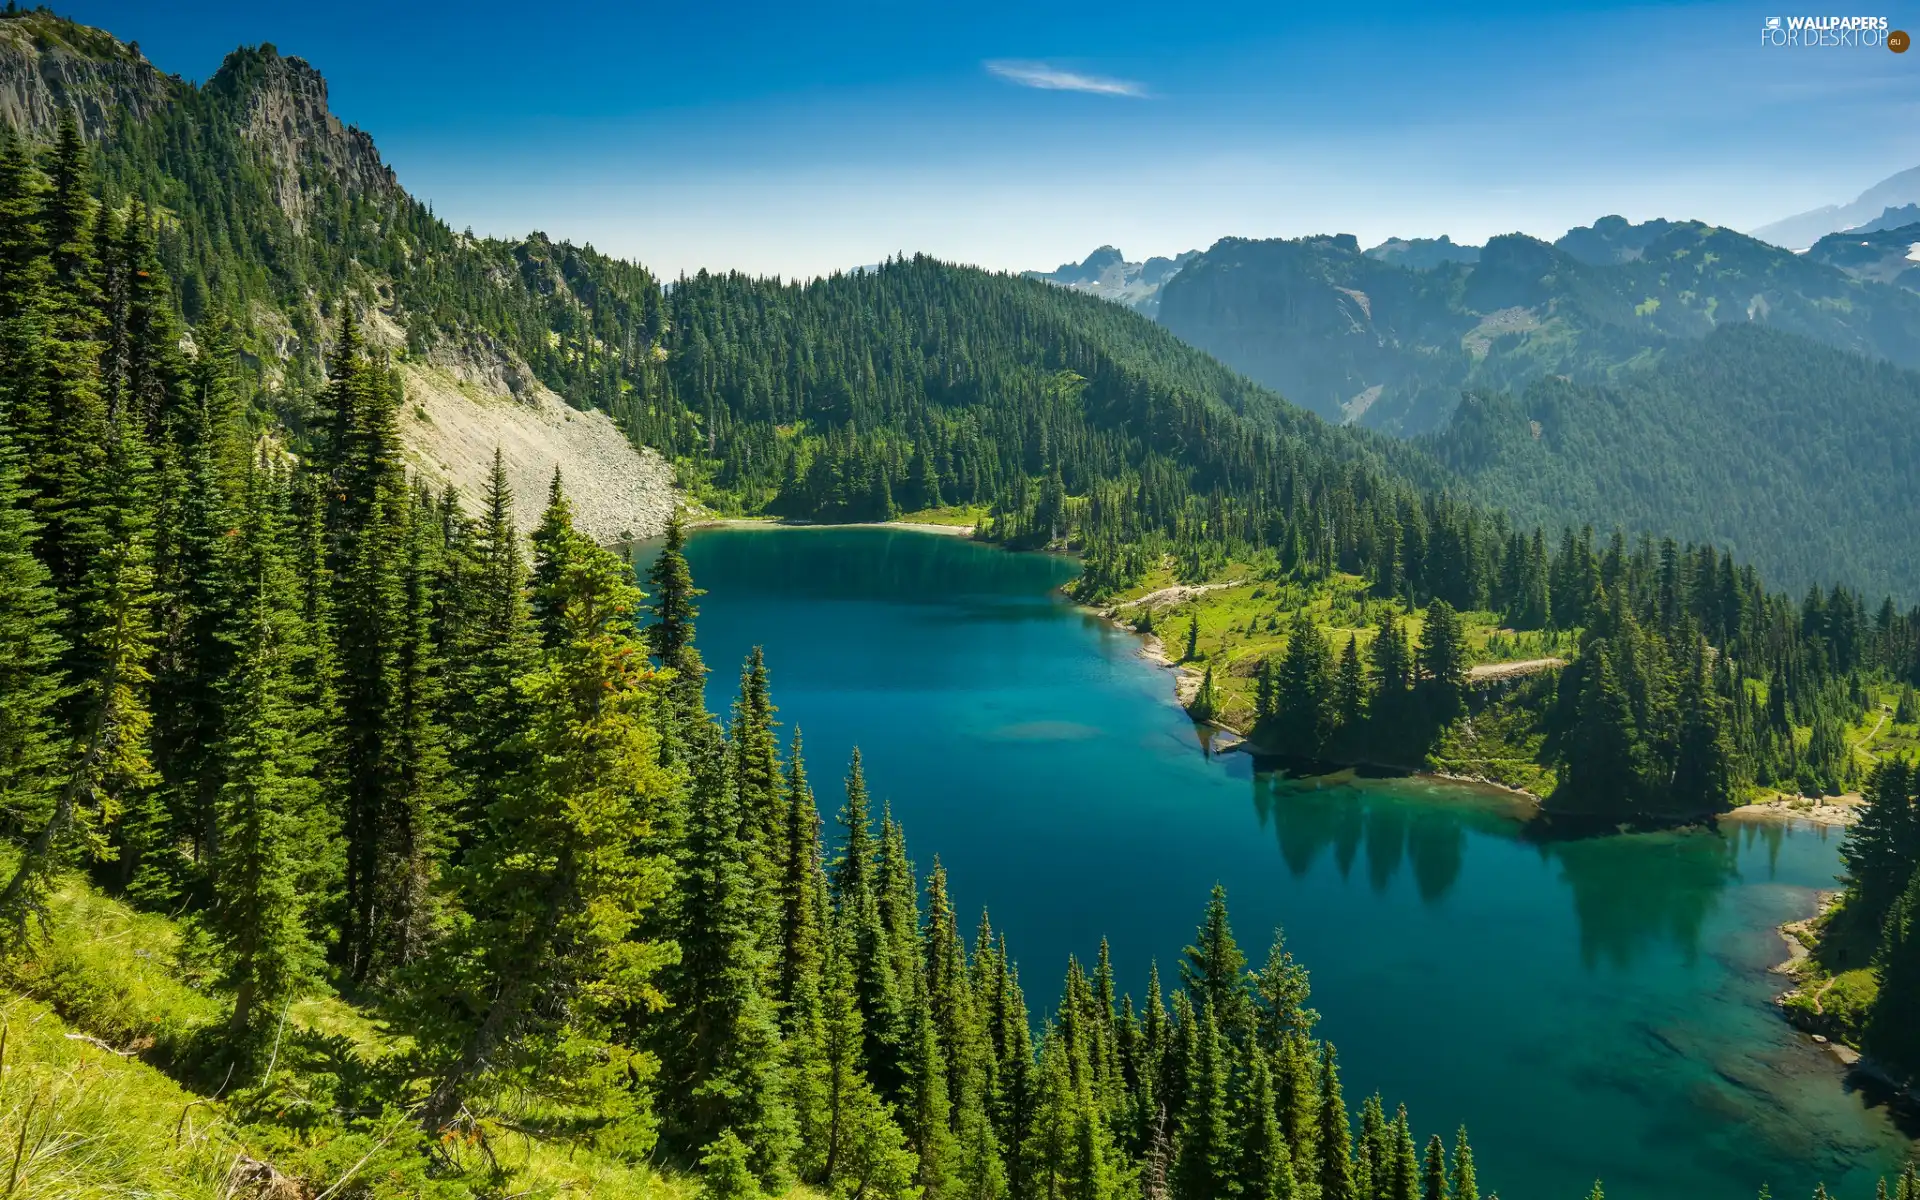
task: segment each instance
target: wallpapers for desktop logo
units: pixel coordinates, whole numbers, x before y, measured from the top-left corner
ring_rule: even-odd
[[[1906,47],[1906,35],[1891,29],[1889,18],[1882,16],[1778,16],[1764,19],[1761,38],[1763,47],[1848,48],[1878,48],[1884,45],[1901,53]]]

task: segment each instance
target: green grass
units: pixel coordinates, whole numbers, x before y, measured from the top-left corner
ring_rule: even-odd
[[[1382,615],[1390,611],[1399,614],[1410,641],[1417,642],[1424,627],[1424,611],[1372,596],[1365,578],[1343,573],[1322,579],[1305,579],[1284,572],[1271,556],[1230,563],[1211,575],[1209,590],[1189,599],[1153,605],[1150,620],[1145,617],[1148,606],[1130,603],[1181,583],[1170,561],[1107,602],[1134,628],[1160,636],[1169,657],[1178,660],[1184,653],[1190,619],[1199,614],[1198,653],[1189,665],[1199,671],[1211,666],[1224,701],[1218,723],[1243,731],[1252,721],[1259,663],[1264,657],[1284,654],[1289,628],[1297,611],[1309,612],[1338,659],[1351,636],[1364,660]],[[1577,634],[1505,630],[1496,614],[1485,612],[1460,613],[1473,663],[1519,661],[1554,656],[1571,657]],[[1498,778],[1522,774],[1539,781],[1539,772],[1503,772]]]
[[[971,506],[945,506],[900,513],[895,519],[906,522],[947,525],[974,529],[990,510],[984,505]]]
[[[210,1104],[138,1059],[119,1056],[78,1038],[53,1009],[38,1001],[17,995],[0,999],[0,1037],[4,1037],[4,1060],[0,1062],[0,1180],[9,1181],[3,1195],[20,1200],[86,1200],[133,1197],[226,1200],[228,1172],[243,1151],[219,1105]]]
[[[476,1200],[508,1197],[605,1197],[609,1200],[694,1200],[698,1179],[660,1171],[592,1132],[594,1114],[560,1112],[512,1094],[495,1095],[478,1115],[487,1142],[446,1146],[454,1170],[431,1168],[428,1144],[404,1105],[422,1094],[408,1039],[390,1029],[380,1014],[319,986],[287,1008],[270,1075],[258,1061],[235,1073],[221,1042],[230,1001],[195,967],[191,932],[166,916],[137,911],[72,875],[62,880],[50,901],[46,923],[26,949],[0,965],[0,1197],[75,1200],[112,1197],[228,1199],[270,1195],[240,1178],[265,1162],[315,1195],[345,1180],[336,1196],[367,1200]],[[17,1158],[21,1173],[8,1191],[9,1164]]]

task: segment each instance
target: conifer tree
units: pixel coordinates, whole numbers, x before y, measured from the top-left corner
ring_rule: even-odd
[[[1428,606],[1416,656],[1423,683],[1439,704],[1441,712],[1450,714],[1457,708],[1460,692],[1466,680],[1467,654],[1463,627],[1453,607],[1444,600],[1435,599]]]
[[[1734,801],[1733,748],[1723,722],[1722,705],[1707,672],[1707,646],[1704,639],[1696,639],[1691,667],[1684,679],[1678,698],[1680,726],[1673,778],[1668,790],[1671,797],[1687,811],[1703,813],[1720,812]]]
[[[1297,1181],[1303,1185],[1318,1179],[1318,1151],[1322,1095],[1312,1043],[1301,1033],[1286,1035],[1274,1059],[1280,1123],[1293,1161]]]
[[[1278,672],[1275,723],[1288,751],[1307,758],[1319,753],[1331,731],[1336,717],[1332,657],[1323,635],[1307,610],[1297,611],[1289,630],[1287,648]]]
[[[1457,1131],[1453,1154],[1453,1165],[1449,1180],[1452,1200],[1479,1200],[1473,1155],[1465,1127],[1463,1126]]]
[[[1420,1200],[1421,1178],[1421,1166],[1404,1105],[1400,1105],[1391,1128],[1392,1151],[1387,1194],[1391,1200]]]
[[[882,910],[869,802],[859,750],[854,750],[846,782],[846,800],[839,816],[843,834],[842,852],[835,864],[832,879],[839,913],[850,932],[857,991],[864,1025],[867,1075],[885,1098],[900,1099],[904,1081],[903,1056],[908,1044],[902,993],[895,967],[889,931]]]
[[[1235,1175],[1242,1200],[1293,1200],[1297,1192],[1291,1157],[1281,1129],[1267,1051],[1250,1043],[1247,1055],[1246,1082],[1238,1124],[1239,1163]]]
[[[526,593],[527,569],[514,517],[514,500],[500,451],[496,448],[472,552],[475,559],[470,577],[472,616],[455,651],[460,667],[452,733],[452,761],[467,790],[457,822],[461,848],[470,847],[479,835],[478,825],[499,799],[503,787],[524,765],[516,752],[524,745],[525,711],[518,681],[533,668],[538,656],[538,638],[531,622]]]
[[[1360,1200],[1355,1191],[1351,1155],[1352,1135],[1340,1085],[1336,1051],[1330,1042],[1323,1046],[1320,1087],[1322,1104],[1316,1142],[1320,1195],[1323,1200]]]
[[[1592,811],[1623,811],[1636,802],[1635,738],[1629,700],[1617,674],[1607,640],[1595,638],[1579,664],[1578,723],[1567,758],[1567,776],[1561,786],[1575,802]]]
[[[780,927],[776,995],[781,1002],[793,1005],[804,981],[816,989],[823,956],[828,912],[827,886],[821,858],[820,821],[815,798],[807,778],[801,732],[795,729],[782,788],[785,810],[780,863],[779,912]]]
[[[1270,1052],[1280,1051],[1288,1035],[1309,1036],[1320,1015],[1307,1005],[1311,992],[1308,971],[1297,963],[1286,947],[1284,933],[1276,927],[1266,962],[1253,980],[1256,996],[1255,1029],[1261,1045]]]
[[[234,671],[227,681],[225,732],[218,747],[221,787],[216,801],[212,896],[207,922],[222,953],[226,984],[235,992],[228,1034],[235,1045],[245,1047],[255,1034],[258,1014],[291,997],[318,964],[319,950],[308,930],[307,913],[313,897],[301,888],[301,864],[310,862],[329,836],[321,820],[306,718],[297,705],[294,670],[306,634],[300,623],[297,588],[281,539],[280,500],[271,481],[257,476],[250,490],[241,563],[236,575],[242,606],[226,636],[233,644]]]
[[[748,854],[749,878],[761,897],[771,897],[778,893],[780,849],[787,821],[781,782],[778,743],[767,670],[761,648],[755,646],[744,664],[728,732],[733,774],[739,794],[742,826]],[[776,933],[774,905],[763,902],[755,907],[760,919],[760,936],[769,946]]]
[[[607,1022],[617,1010],[661,1002],[654,978],[665,952],[630,938],[636,924],[667,888],[665,864],[635,854],[635,839],[647,831],[638,814],[672,782],[658,763],[655,732],[648,720],[651,676],[632,630],[639,599],[625,564],[568,527],[560,541],[559,568],[542,599],[562,632],[526,685],[532,719],[525,739],[531,765],[499,799],[460,875],[470,925],[422,977],[435,984],[420,995],[424,1029],[436,1080],[421,1113],[426,1128],[441,1129],[458,1114],[476,1078],[494,1067],[519,1066],[534,1080],[558,1064],[529,1059],[538,1048],[605,1044]],[[607,1065],[624,1071],[628,1058],[616,1054]]]
[[[857,969],[852,932],[841,919],[834,922],[823,972],[820,1069],[823,1082],[824,1136],[816,1181],[845,1194],[870,1193],[877,1197],[912,1197],[918,1164],[899,1128],[865,1073],[867,1054],[857,989]]]
[[[5,889],[0,889],[0,930],[19,932],[29,912],[40,912],[54,876],[76,853],[103,859],[111,853],[108,834],[126,799],[154,781],[148,747],[151,718],[145,702],[151,647],[152,576],[146,555],[146,534],[130,511],[100,525],[107,539],[74,604],[84,615],[74,626],[84,640],[75,685],[68,698],[77,732],[62,777]],[[105,490],[129,483],[125,473],[110,468],[109,478],[95,482]]]
[[[1366,679],[1359,657],[1356,635],[1350,635],[1339,662],[1334,687],[1334,708],[1337,724],[1345,728],[1354,728],[1364,719],[1366,711]]]
[[[1185,1095],[1179,1125],[1178,1157],[1174,1174],[1175,1200],[1209,1200],[1228,1195],[1232,1187],[1234,1167],[1229,1127],[1227,1045],[1220,1032],[1211,998],[1203,993],[1193,1040],[1194,1053],[1188,1065]]]
[[[706,1144],[728,1131],[744,1133],[755,1175],[777,1192],[788,1169],[795,1129],[787,1106],[779,1030],[771,1007],[760,990],[762,952],[754,915],[755,898],[729,754],[710,736],[691,758],[693,776],[684,867],[676,894],[678,961],[664,975],[664,988],[672,1005],[660,1049],[667,1141],[684,1152]]]
[[[1192,993],[1198,1009],[1210,1009],[1223,1036],[1237,1042],[1251,1029],[1251,1005],[1247,990],[1246,960],[1233,936],[1228,918],[1224,886],[1216,883],[1211,893],[1203,923],[1196,931],[1196,943],[1187,947],[1181,967],[1182,978]]]
[[[672,672],[668,685],[673,710],[682,723],[693,721],[703,712],[703,693],[706,671],[694,644],[697,597],[705,593],[694,587],[691,572],[685,557],[686,530],[683,518],[677,512],[668,523],[664,544],[649,573],[652,622],[645,631],[650,652],[663,668]]]
[[[1866,1045],[1874,1054],[1899,1071],[1911,1071],[1920,1065],[1920,1030],[1916,1030],[1911,1007],[1913,997],[1920,996],[1920,867],[1916,867],[1901,897],[1896,902],[1886,919],[1876,960],[1879,990],[1867,1024]]]
[[[1422,1183],[1421,1200],[1451,1200],[1448,1181],[1446,1157],[1444,1143],[1438,1134],[1431,1135],[1425,1150],[1422,1166]]]
[[[706,1147],[700,1158],[702,1170],[700,1200],[758,1200],[762,1193],[751,1166],[750,1149],[729,1128]]]
[[[0,818],[13,833],[36,826],[45,818],[46,807],[58,783],[57,770],[63,751],[62,732],[56,720],[62,689],[56,667],[63,648],[55,629],[57,614],[47,571],[33,553],[37,530],[21,489],[19,459],[8,435],[4,412],[0,410]]]

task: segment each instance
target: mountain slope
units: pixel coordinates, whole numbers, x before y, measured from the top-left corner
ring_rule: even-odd
[[[1803,249],[1827,234],[1856,227],[1874,220],[1886,209],[1920,202],[1920,166],[1896,174],[1872,186],[1850,203],[1825,206],[1776,221],[1751,231],[1753,237],[1789,249]]]
[[[1612,216],[1569,233],[1553,246],[1518,234],[1492,239],[1473,263],[1444,262],[1417,271],[1360,251],[1350,236],[1273,241],[1223,240],[1191,263],[1163,289],[1159,319],[1175,333],[1326,417],[1410,435],[1440,428],[1465,388],[1506,388],[1553,375],[1600,382],[1623,368],[1650,361],[1731,322],[1761,324],[1908,366],[1920,366],[1920,300],[1910,293],[1697,221],[1635,224]]]
[[[1476,496],[1510,509],[1521,521],[1569,519],[1607,528],[1616,524],[1729,546],[1770,578],[1795,590],[1836,578],[1852,579],[1870,593],[1920,597],[1920,561],[1897,549],[1920,524],[1920,420],[1920,374],[1753,326],[1729,326],[1641,371],[1625,372],[1606,385],[1585,386],[1552,379],[1537,381],[1520,395],[1470,395],[1445,431],[1422,442],[1467,479]]]
[[[1920,213],[1915,213],[1915,219],[1903,225],[1876,229],[1872,227],[1831,234],[1817,241],[1806,253],[1807,259],[1837,268],[1855,278],[1893,285],[1920,292]]]

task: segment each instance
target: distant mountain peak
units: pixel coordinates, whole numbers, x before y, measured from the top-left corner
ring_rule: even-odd
[[[1157,312],[1159,288],[1177,274],[1185,264],[1200,253],[1195,249],[1170,258],[1156,256],[1141,262],[1128,262],[1118,248],[1106,243],[1078,263],[1067,262],[1050,272],[1034,271],[1022,272],[1025,277],[1089,293],[1152,316]]]
[[[1753,237],[1786,248],[1796,250],[1806,249],[1828,234],[1860,226],[1874,221],[1888,209],[1920,203],[1920,165],[1892,175],[1867,189],[1852,202],[1844,205],[1828,205],[1780,220],[1751,231]]]
[[[1471,264],[1478,261],[1481,247],[1463,245],[1453,242],[1448,235],[1443,234],[1437,238],[1421,238],[1405,239],[1394,237],[1365,251],[1368,258],[1413,270],[1431,270],[1449,263]]]

